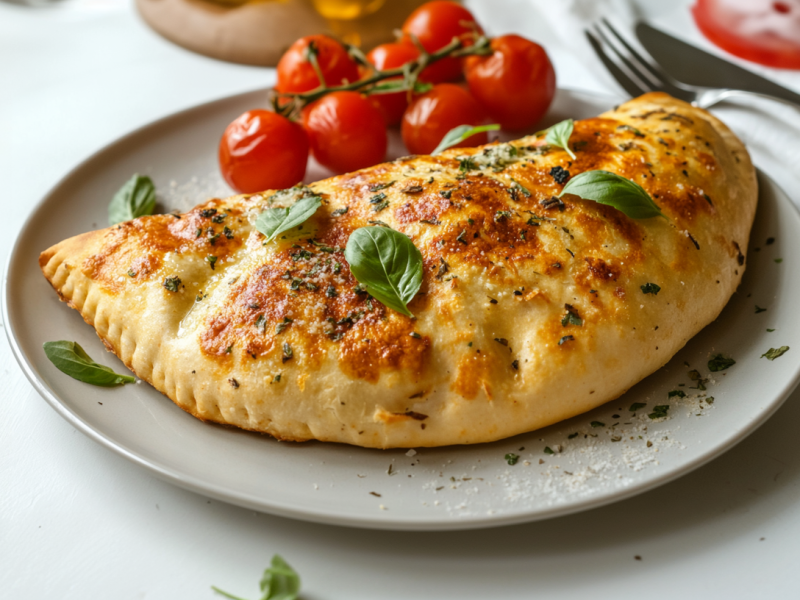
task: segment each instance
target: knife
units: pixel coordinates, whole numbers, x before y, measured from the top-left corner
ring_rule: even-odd
[[[635,32],[639,41],[661,67],[671,75],[680,81],[697,86],[736,89],[771,95],[794,103],[800,106],[800,95],[767,79],[669,35],[643,22],[636,24]]]

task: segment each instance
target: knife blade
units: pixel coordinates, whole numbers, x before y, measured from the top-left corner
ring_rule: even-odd
[[[800,105],[800,95],[767,79],[752,72],[704,51],[643,22],[639,22],[635,29],[638,40],[664,70],[680,81],[693,85],[707,87],[737,89],[772,95]]]

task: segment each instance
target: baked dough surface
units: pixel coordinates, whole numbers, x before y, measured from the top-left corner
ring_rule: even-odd
[[[695,334],[717,317],[740,282],[757,200],[756,175],[746,149],[727,127],[709,113],[662,94],[646,94],[596,118],[577,121],[570,141],[577,151],[574,162],[561,148],[547,148],[542,136],[474,149],[454,149],[435,157],[409,157],[310,185],[324,202],[298,239],[265,245],[253,222],[266,207],[290,205],[291,194],[264,193],[212,200],[181,216],[150,216],[65,240],[40,254],[40,267],[61,298],[78,311],[129,368],[194,416],[291,440],[317,439],[379,448],[432,446],[486,442],[547,426],[612,400],[664,364]],[[386,308],[357,289],[342,252],[351,231],[378,220],[410,236],[424,257],[424,282],[410,306],[416,321]],[[562,205],[549,200],[562,190],[557,165],[573,175],[595,168],[615,172],[642,184],[669,219],[634,220],[607,206],[565,195]],[[165,288],[165,279],[179,277],[177,292]],[[661,286],[657,295],[642,292],[648,282]],[[571,311],[581,324],[563,319]],[[380,192],[386,199],[370,202]]]

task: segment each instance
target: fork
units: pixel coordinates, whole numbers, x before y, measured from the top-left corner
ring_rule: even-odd
[[[650,57],[646,57],[632,46],[612,25],[607,19],[603,18],[590,29],[584,30],[587,38],[598,56],[620,85],[634,97],[647,92],[662,91],[674,97],[688,102],[701,108],[707,108],[733,96],[763,98],[777,101],[797,108],[796,104],[770,95],[742,90],[723,88],[714,88],[690,85],[677,80],[668,74]]]

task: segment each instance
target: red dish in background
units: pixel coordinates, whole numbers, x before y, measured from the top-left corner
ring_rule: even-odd
[[[738,57],[767,66],[790,69],[800,69],[800,0],[698,0],[691,10],[698,27],[707,38],[722,49]]]

